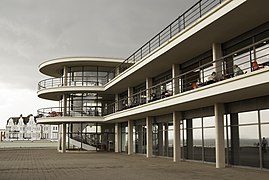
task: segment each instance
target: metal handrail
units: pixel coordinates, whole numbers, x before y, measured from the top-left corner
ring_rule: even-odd
[[[155,85],[147,89],[141,91],[128,97],[125,97],[108,105],[109,107],[113,107],[113,113],[116,112],[115,105],[116,104],[118,104],[118,108],[117,111],[123,110],[125,109],[134,107],[133,105],[127,104],[120,106],[120,103],[124,102],[128,102],[128,99],[131,99],[138,94],[147,94],[147,92],[151,92],[156,88],[162,89],[160,87],[166,85],[171,82],[171,86],[174,88],[175,84],[173,84],[174,80],[183,80],[187,82],[185,84],[181,84],[180,87],[181,88],[177,94],[185,92],[193,89],[190,83],[195,83],[192,81],[194,76],[189,75],[194,72],[200,71],[200,70],[205,68],[209,68],[207,71],[213,72],[216,69],[212,66],[214,62],[215,63],[220,61],[223,62],[228,58],[233,57],[239,57],[235,59],[233,59],[234,64],[240,66],[244,73],[248,73],[253,71],[252,66],[251,68],[251,63],[254,59],[248,54],[243,55],[245,56],[240,56],[236,55],[239,54],[243,52],[252,53],[251,50],[253,50],[255,46],[262,44],[269,41],[269,38],[265,38],[265,39],[244,47],[231,53],[224,56],[216,60],[202,65],[196,68],[181,74],[173,78],[171,78]],[[235,76],[234,75],[233,69],[231,69],[225,68],[227,69],[222,69],[221,72],[217,72],[217,73],[221,73],[223,75],[222,79],[218,79],[222,81],[223,81],[227,79],[227,78],[231,78]],[[156,98],[156,99],[144,102],[147,103],[167,97],[173,95],[174,93],[175,92],[171,91],[168,96],[165,96],[161,97],[159,93]],[[269,53],[267,53],[259,56],[257,56],[255,60],[259,61],[266,58],[269,54]],[[203,74],[202,84],[203,82],[205,86],[206,84],[206,80],[204,79],[207,79],[209,75],[204,76],[206,75]],[[269,48],[269,47],[265,47],[259,50],[256,50],[256,54],[257,53]],[[267,59],[266,62],[267,66],[269,66],[269,59]],[[227,73],[227,71],[233,72],[231,73]],[[141,104],[135,104],[135,106],[139,105]],[[248,58],[245,61],[244,58]],[[219,66],[223,66],[222,64]],[[241,60],[242,62],[239,61]],[[145,103],[140,103],[143,104]]]
[[[98,77],[98,80],[86,80],[88,79],[96,76],[74,76],[72,77],[68,77],[65,79],[64,77],[58,78],[48,78],[44,80],[41,80],[38,84],[38,90],[42,90],[43,89],[60,87],[65,86],[102,86],[105,84],[102,84],[108,81],[104,80],[105,77]]]
[[[159,47],[191,24],[200,18],[209,11],[215,7],[220,4],[226,0],[200,0],[191,7],[181,15],[175,20],[167,26],[161,31],[147,42],[141,47],[132,54],[108,74],[106,78],[108,82],[118,75],[114,72],[120,71],[118,72],[120,73],[126,70],[131,63],[132,65]],[[116,75],[112,78],[107,78],[111,76],[110,74]]]
[[[103,115],[102,112],[103,111],[102,106],[69,106],[67,107],[66,108],[66,112],[65,112],[63,107],[54,107],[42,108],[37,110],[37,113],[39,117],[58,117],[67,116],[76,117],[89,116],[93,117],[97,116],[101,116]]]

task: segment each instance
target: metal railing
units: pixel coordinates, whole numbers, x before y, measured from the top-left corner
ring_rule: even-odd
[[[64,116],[79,117],[89,116],[94,117],[98,117],[103,116],[102,110],[103,112],[103,110],[101,106],[68,106],[70,107],[66,107],[66,112],[65,112],[63,107],[52,107],[39,109],[37,112],[39,117],[60,117]]]
[[[98,78],[95,76],[96,77],[88,76],[72,76],[74,77],[69,77],[63,78],[65,77],[57,78],[50,78],[43,80],[38,83],[38,90],[40,90],[50,88],[55,88],[65,86],[102,86],[108,81],[104,79],[106,77],[98,77]],[[91,79],[98,79],[99,80],[89,80]]]
[[[226,0],[200,0],[175,20],[171,23],[159,33],[151,39],[140,48],[131,55],[111,72],[108,74],[106,79],[109,81],[113,79],[118,74],[124,71],[133,65],[133,64],[142,59],[156,49],[180,32],[200,18],[213,8],[220,4]]]
[[[263,40],[243,48],[220,58],[215,61],[210,62],[182,74],[174,78],[169,79],[133,95],[129,97],[124,97],[113,103],[108,105],[106,115],[137,106],[143,104],[148,103],[188,91],[215,83],[219,81],[224,81],[239,75],[250,73],[259,69],[262,69],[266,67],[269,68],[269,38]],[[216,73],[215,79],[211,79],[213,71]],[[216,64],[220,64],[217,67]]]

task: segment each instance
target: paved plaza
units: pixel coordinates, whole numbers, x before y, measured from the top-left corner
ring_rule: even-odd
[[[10,148],[0,149],[0,179],[3,180],[8,179],[12,180],[21,179],[49,179],[82,179],[105,180],[115,180],[119,179],[126,180],[151,180],[198,179],[210,180],[213,179],[234,179],[238,180],[242,179],[247,180],[247,179],[251,180],[255,179],[264,180],[269,178],[269,172],[260,170],[242,168],[234,168],[216,169],[213,164],[205,164],[193,162],[187,162],[173,163],[171,159],[167,158],[151,158],[149,159],[141,155],[135,155],[129,156],[124,154],[97,152],[76,152],[58,153],[55,148]]]

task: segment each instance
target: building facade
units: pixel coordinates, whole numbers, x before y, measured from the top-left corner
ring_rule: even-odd
[[[267,8],[269,2],[265,0],[201,0],[180,16],[158,34],[125,60],[118,60],[106,58],[80,57],[52,59],[43,63],[38,67],[40,72],[53,78],[39,81],[38,97],[58,101],[60,106],[56,108],[46,108],[38,110],[42,117],[37,119],[38,123],[51,124],[58,124],[61,128],[59,135],[59,149],[64,153],[66,149],[77,147],[86,149],[86,145],[99,150],[112,150],[116,152],[125,152],[130,155],[135,153],[143,154],[148,158],[155,156],[171,157],[176,162],[183,160],[215,163],[217,168],[222,168],[226,166],[244,166],[269,169],[269,163],[268,142],[269,138],[269,26],[269,12]]]
[[[34,116],[30,115],[26,117],[21,116],[19,117],[12,117],[8,119],[5,131],[5,141],[27,140],[33,141],[40,140],[46,140],[57,141],[58,139],[58,125],[46,125],[38,124],[36,123],[36,119]]]

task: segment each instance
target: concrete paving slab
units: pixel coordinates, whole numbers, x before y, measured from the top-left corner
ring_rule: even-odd
[[[250,180],[257,179],[262,180],[269,179],[269,172],[255,169],[237,168],[216,169],[215,165],[192,162],[184,162],[174,163],[171,159],[165,158],[147,158],[141,155],[133,155],[129,156],[126,154],[98,152],[79,152],[58,153],[56,149],[25,148],[17,149],[6,149],[0,149],[0,179],[4,180],[8,179],[12,180],[21,179],[50,179],[83,179],[106,180],[167,180],[182,179],[187,180],[192,179],[211,180],[220,179],[228,180],[232,179],[241,180]]]

